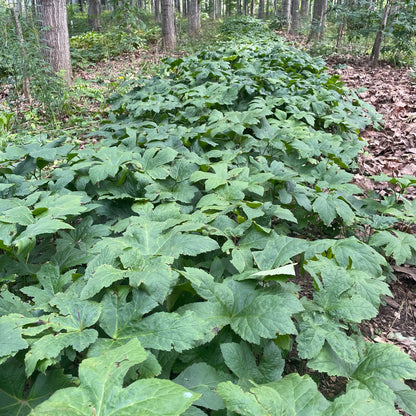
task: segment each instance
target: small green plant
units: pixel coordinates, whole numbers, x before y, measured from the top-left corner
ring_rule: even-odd
[[[5,133],[11,130],[11,129],[14,119],[15,116],[13,112],[8,112],[5,110],[0,110],[0,131],[2,131],[2,133]]]

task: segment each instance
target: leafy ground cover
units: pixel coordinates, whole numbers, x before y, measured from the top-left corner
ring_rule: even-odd
[[[107,123],[91,134],[101,139],[81,149],[60,139],[51,142],[45,138],[19,146],[4,146],[1,155],[0,263],[1,267],[0,327],[5,336],[0,347],[0,414],[63,415],[154,415],[297,414],[303,415],[398,414],[394,404],[414,415],[416,394],[402,380],[416,378],[416,363],[393,345],[366,341],[359,331],[359,324],[375,317],[383,296],[390,293],[387,280],[393,273],[386,256],[400,265],[416,261],[416,238],[400,226],[414,223],[416,205],[402,195],[416,180],[409,176],[399,182],[403,191],[394,195],[366,194],[352,182],[357,166],[357,157],[364,144],[358,132],[380,120],[374,110],[324,69],[324,62],[288,46],[255,20],[231,23],[256,27],[256,35],[232,40],[188,57],[166,59],[159,76],[139,79],[130,92],[112,96],[112,112]],[[346,381],[331,400],[320,392],[317,384],[326,374]]]

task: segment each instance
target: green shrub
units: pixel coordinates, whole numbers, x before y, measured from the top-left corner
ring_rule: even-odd
[[[96,62],[114,57],[126,52],[131,52],[145,46],[146,42],[141,31],[135,30],[128,33],[120,31],[112,31],[104,33],[90,32],[80,35],[75,36],[70,39],[71,53],[71,57],[75,65],[84,65],[92,62]]]

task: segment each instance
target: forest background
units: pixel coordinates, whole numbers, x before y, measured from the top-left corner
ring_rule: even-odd
[[[0,100],[0,257],[2,289],[0,295],[0,415],[284,415],[416,415],[414,325],[395,343],[373,328],[380,306],[393,305],[392,294],[399,270],[412,276],[416,262],[414,175],[371,174],[363,162],[364,132],[382,130],[383,118],[361,98],[365,92],[348,90],[336,74],[330,74],[320,56],[335,58],[332,73],[344,69],[350,59],[358,59],[377,73],[379,64],[405,68],[411,81],[414,62],[415,3],[411,1],[274,1],[87,1],[1,1]],[[407,151],[416,145],[406,141]]]

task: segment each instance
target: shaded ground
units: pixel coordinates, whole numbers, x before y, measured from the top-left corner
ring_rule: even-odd
[[[381,130],[368,129],[361,135],[368,143],[367,152],[360,157],[361,178],[358,174],[357,180],[361,185],[368,186],[363,180],[363,175],[375,175],[383,173],[393,177],[400,177],[406,175],[416,176],[416,73],[405,68],[395,68],[385,63],[376,68],[369,68],[367,58],[353,58],[331,58],[326,61],[332,73],[339,74],[348,87],[357,88],[364,87],[365,91],[357,93],[359,97],[374,106],[383,116],[384,122]],[[407,195],[413,199],[416,198],[416,188]]]
[[[416,176],[416,75],[407,69],[395,68],[383,63],[378,68],[370,68],[365,60],[356,58],[344,59],[327,59],[327,65],[333,73],[339,74],[347,86],[353,88],[366,87],[365,91],[358,94],[360,98],[371,104],[383,115],[384,121],[381,130],[368,129],[362,133],[362,137],[367,141],[366,153],[360,157],[360,172],[355,176],[358,183],[368,189],[368,184],[365,180],[365,175],[373,175],[383,173],[395,177],[406,175]],[[365,336],[372,341],[394,343],[416,360],[416,267],[407,267],[394,267],[397,280],[391,284],[392,297],[386,297],[384,306],[380,308],[379,315],[368,324],[362,328]],[[416,188],[409,191],[408,197],[416,199]],[[386,184],[380,183],[376,186],[382,191]]]

